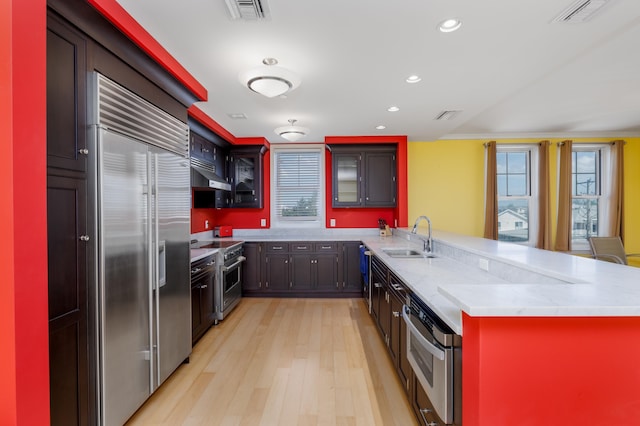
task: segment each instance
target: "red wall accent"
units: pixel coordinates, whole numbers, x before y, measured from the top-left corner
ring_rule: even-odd
[[[89,3],[117,28],[121,31],[153,59],[161,65],[172,75],[195,95],[200,100],[205,102],[208,98],[207,89],[202,85],[159,43],[115,0],[88,0]]]
[[[204,221],[208,219],[211,225],[210,229],[218,225],[231,225],[237,229],[249,229],[262,228],[259,221],[263,218],[267,220],[266,228],[270,227],[270,156],[270,151],[266,151],[263,157],[263,209],[257,209],[238,208],[212,209],[191,209],[192,216],[191,233],[205,232]]]
[[[381,135],[383,136],[325,136],[325,144],[387,144],[391,143],[397,145],[397,153],[396,157],[397,165],[397,207],[372,209],[368,208],[331,208],[331,156],[329,152],[327,156],[326,180],[327,196],[326,200],[327,210],[326,226],[330,227],[330,218],[336,219],[336,228],[360,228],[377,227],[377,218],[383,218],[392,227],[407,227],[408,203],[407,147],[407,136]]]
[[[522,425],[536,424],[581,425],[591,423],[629,425],[638,423],[640,415],[640,317],[595,318],[579,317],[534,318],[528,317],[521,318],[471,317],[463,313],[463,425],[468,426]]]
[[[325,180],[326,192],[325,196],[326,210],[326,228],[330,228],[330,219],[336,219],[336,226],[333,228],[374,228],[378,226],[378,219],[382,218],[393,228],[397,208],[332,208],[332,159],[330,151],[326,150],[325,167]]]
[[[339,144],[360,144],[393,143],[397,144],[397,180],[398,190],[397,197],[398,205],[394,208],[331,208],[331,152],[326,151],[325,167],[326,203],[326,227],[330,229],[330,219],[336,219],[336,228],[374,228],[378,226],[378,219],[382,218],[392,227],[406,227],[408,210],[407,159],[407,143],[406,136],[361,136],[357,137],[326,137],[326,143]],[[269,150],[264,157],[264,191],[266,195],[264,209],[192,209],[192,222],[191,227],[192,233],[205,231],[204,222],[209,219],[211,228],[216,225],[230,225],[238,229],[246,229],[261,228],[260,219],[267,218],[267,228],[270,228],[270,163]],[[234,142],[249,143],[259,143],[265,138],[237,138]],[[191,115],[205,125],[212,121],[205,116],[201,118]],[[217,132],[215,128],[208,127],[213,131]]]
[[[46,0],[9,0],[0,3],[0,55],[3,59],[0,65],[0,178],[0,194],[2,205],[0,212],[0,366],[0,425],[45,425],[49,423],[47,262],[46,191]]]

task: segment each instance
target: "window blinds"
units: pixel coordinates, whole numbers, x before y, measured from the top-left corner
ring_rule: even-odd
[[[320,179],[321,175],[320,170],[321,163],[320,152],[316,151],[277,152],[276,156],[275,193],[276,212],[278,219],[283,221],[294,220],[318,220],[320,216],[320,192],[321,184]]]

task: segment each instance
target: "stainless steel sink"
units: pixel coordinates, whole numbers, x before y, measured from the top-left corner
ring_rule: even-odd
[[[382,251],[389,256],[395,258],[433,258],[438,257],[432,253],[428,253],[418,250],[406,248],[383,248]]]

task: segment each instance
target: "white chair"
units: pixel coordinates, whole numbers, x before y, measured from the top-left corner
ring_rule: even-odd
[[[640,257],[640,253],[627,254],[625,252],[623,244],[620,237],[590,237],[589,242],[592,252],[593,258],[600,260],[616,263],[627,265],[628,264],[627,257],[633,256]]]

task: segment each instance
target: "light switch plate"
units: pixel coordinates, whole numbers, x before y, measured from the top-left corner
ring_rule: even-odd
[[[331,220],[330,218],[330,227],[335,227],[336,225],[336,219],[332,218]]]
[[[262,218],[260,221],[261,228],[262,227],[266,227],[266,218]]]

